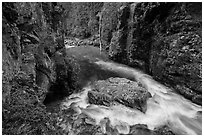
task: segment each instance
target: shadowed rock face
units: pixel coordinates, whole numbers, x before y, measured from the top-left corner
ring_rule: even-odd
[[[147,111],[146,110],[146,103],[147,99],[151,96],[147,91],[145,88],[143,88],[139,82],[134,82],[124,78],[110,78],[106,80],[97,81],[94,85],[94,89],[88,93],[89,101],[90,104],[92,104],[110,106],[117,102],[118,103],[125,105],[129,107],[138,109],[143,112]]]

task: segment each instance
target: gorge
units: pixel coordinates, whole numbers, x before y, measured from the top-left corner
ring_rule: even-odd
[[[131,135],[165,135],[202,134],[202,3],[194,2],[115,2],[2,2],[2,134],[51,135]]]

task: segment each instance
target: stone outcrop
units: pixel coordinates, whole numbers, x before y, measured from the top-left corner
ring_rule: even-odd
[[[89,103],[92,104],[110,106],[115,104],[113,103],[118,103],[122,104],[131,108],[137,109],[145,113],[147,108],[146,107],[146,103],[147,99],[151,96],[150,93],[148,93],[146,89],[142,87],[140,83],[131,81],[124,78],[108,78],[110,79],[99,81],[97,81],[94,85],[93,90],[88,92]]]

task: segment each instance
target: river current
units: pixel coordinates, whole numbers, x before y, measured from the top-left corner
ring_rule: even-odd
[[[85,85],[80,93],[73,94],[69,96],[67,100],[62,103],[62,109],[66,109],[70,107],[74,107],[75,111],[79,114],[83,113],[94,119],[99,126],[101,123],[100,121],[105,118],[110,118],[110,124],[117,129],[120,133],[124,134],[128,134],[130,130],[130,125],[140,124],[144,124],[148,126],[148,128],[152,130],[163,125],[167,125],[171,128],[174,133],[179,134],[190,134],[188,135],[202,134],[202,106],[197,105],[186,99],[182,96],[174,92],[174,90],[167,87],[154,80],[152,77],[146,74],[139,70],[120,64],[110,61],[105,61],[101,59],[96,57],[91,63],[99,67],[104,71],[113,72],[114,74],[118,74],[118,76],[127,78],[132,80],[139,81],[148,91],[152,96],[152,97],[147,100],[147,110],[144,114],[140,110],[130,108],[123,105],[117,105],[109,107],[97,105],[89,104],[87,95],[88,91],[92,88],[91,82],[89,82]],[[85,57],[90,56],[87,53]]]

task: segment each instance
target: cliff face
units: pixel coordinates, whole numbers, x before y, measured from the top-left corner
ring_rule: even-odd
[[[134,67],[138,67],[152,75],[158,80],[164,83],[169,84],[175,88],[180,93],[191,100],[196,103],[201,104],[201,95],[202,91],[201,84],[201,59],[202,55],[201,34],[202,22],[201,3],[130,3],[125,5],[121,3],[114,3],[118,5],[113,8],[106,7],[102,13],[104,18],[102,22],[107,25],[103,25],[106,31],[102,31],[102,35],[110,38],[106,38],[102,37],[104,45],[108,52],[111,59],[118,62]],[[109,12],[117,18],[108,15]],[[111,24],[108,29],[107,24]],[[115,12],[110,11],[115,9]]]
[[[3,83],[2,94],[2,106],[3,134],[57,134],[55,122],[55,116],[46,112],[46,109],[43,102],[49,89],[57,84],[55,80],[67,78],[67,76],[70,69],[66,69],[70,66],[62,62],[62,64],[67,68],[58,68],[59,64],[56,60],[60,58],[64,60],[63,51],[64,42],[63,37],[59,37],[58,34],[62,35],[61,29],[64,27],[61,25],[62,21],[55,16],[61,17],[62,13],[62,9],[54,3],[3,3],[2,32],[2,72],[3,70],[2,79]],[[69,93],[71,90],[71,84],[69,83],[67,87],[62,87]],[[58,71],[63,69],[68,72],[57,76]],[[70,80],[72,77],[70,74],[69,76]],[[62,51],[57,52],[60,48]],[[56,54],[61,56],[56,57]],[[47,13],[48,10],[51,13]],[[67,81],[67,83],[71,81]]]
[[[194,103],[202,104],[202,71],[201,73],[202,67],[202,23],[202,15],[201,11],[202,8],[201,3],[188,3],[186,4],[181,4],[177,5],[170,16],[166,18],[166,23],[158,27],[160,30],[158,34],[154,38],[154,43],[152,44],[152,48],[150,58],[150,68],[153,76],[165,81],[172,83],[177,90],[185,97],[192,100]],[[162,33],[162,28],[163,30],[165,26],[167,31]]]

